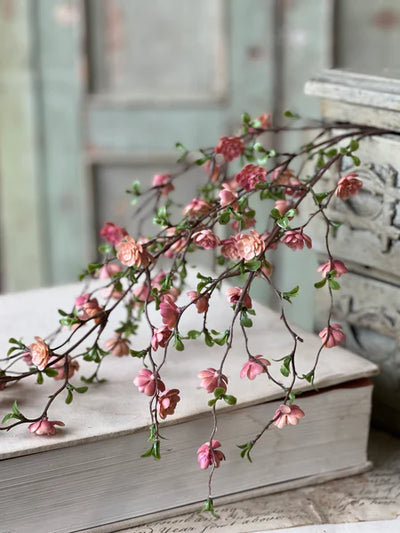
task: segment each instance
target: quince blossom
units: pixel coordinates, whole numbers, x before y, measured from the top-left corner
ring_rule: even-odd
[[[165,419],[166,416],[174,414],[177,403],[181,400],[179,395],[180,391],[177,389],[171,389],[163,392],[158,396],[157,403],[157,412],[161,419]]]
[[[171,336],[172,332],[167,326],[161,326],[160,328],[156,328],[154,329],[151,341],[151,345],[153,349],[154,350],[156,350],[160,347],[165,347],[167,342]]]
[[[35,342],[29,345],[29,349],[31,354],[31,358],[32,364],[36,366],[40,370],[44,370],[49,362],[50,356],[50,350],[49,346],[45,343],[41,337],[35,336]]]
[[[333,259],[333,261],[329,260],[319,266],[317,269],[318,272],[321,272],[322,277],[325,278],[330,271],[335,270],[337,274],[336,273],[336,277],[340,277],[343,274],[348,272],[348,270],[342,261]]]
[[[229,137],[221,137],[218,144],[215,149],[215,153],[220,154],[223,156],[226,162],[230,162],[241,155],[245,150],[245,145],[243,141],[240,137],[231,136]]]
[[[105,222],[103,227],[100,231],[100,236],[115,246],[126,236],[129,234],[126,229],[122,227],[111,222]]]
[[[294,251],[297,250],[302,250],[305,243],[309,250],[312,246],[312,240],[308,235],[304,234],[302,229],[300,230],[290,230],[285,233],[281,241]]]
[[[253,190],[258,183],[266,181],[267,171],[262,166],[252,164],[248,164],[234,177],[238,185],[247,191]]]
[[[337,187],[335,193],[339,198],[343,199],[347,199],[351,196],[357,194],[363,185],[362,181],[358,179],[358,174],[354,172],[342,177],[338,180]]]
[[[262,373],[265,373],[266,371],[264,367],[269,366],[271,363],[261,355],[258,355],[253,358],[248,360],[243,366],[240,373],[240,377],[243,378],[246,376],[251,380],[254,380],[256,376]]]
[[[227,289],[226,292],[228,298],[228,302],[232,304],[232,305],[236,305],[240,299],[242,294],[242,288],[241,288],[237,286]],[[247,309],[251,309],[252,307],[252,301],[249,295],[247,293],[242,300],[242,305],[246,307]]]
[[[165,386],[160,378],[156,378],[152,371],[148,369],[142,368],[133,381],[134,385],[138,386],[139,392],[143,393],[148,396],[154,396],[156,389],[160,392],[165,391]]]
[[[130,343],[129,339],[122,338],[120,334],[116,333],[113,337],[105,341],[104,345],[105,349],[113,355],[119,357],[126,356],[124,355],[129,355],[129,347]]]
[[[282,404],[276,411],[273,418],[274,419],[273,424],[281,429],[286,425],[298,425],[299,419],[304,418],[305,414],[296,404],[288,405]]]
[[[46,416],[40,420],[29,425],[28,428],[30,432],[40,436],[52,436],[56,434],[56,430],[55,425],[64,426],[66,425],[61,421],[50,421]]]
[[[327,327],[326,327],[318,334],[321,339],[322,343],[325,348],[331,348],[337,346],[337,345],[346,341],[346,336],[342,330],[342,326],[336,323],[334,323]]]
[[[200,387],[204,388],[210,393],[214,392],[217,387],[221,387],[226,391],[227,388],[228,378],[217,370],[213,368],[208,368],[198,373],[198,376],[201,380]]]
[[[211,440],[211,445],[208,441],[198,448],[197,453],[198,457],[197,458],[199,465],[201,469],[206,469],[210,466],[214,465],[217,469],[220,465],[220,461],[225,460],[225,456],[223,452],[217,449],[221,446],[220,442],[216,440]]]
[[[265,249],[265,242],[256,230],[250,230],[250,233],[239,233],[233,237],[235,241],[236,247],[240,258],[248,261],[261,254]]]
[[[160,305],[160,311],[162,318],[163,323],[170,329],[172,329],[176,326],[180,312],[179,308],[177,307],[170,295],[166,295]]]

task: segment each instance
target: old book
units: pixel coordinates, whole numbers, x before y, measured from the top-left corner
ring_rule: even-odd
[[[142,365],[137,359],[108,356],[101,377],[107,377],[107,383],[92,386],[84,395],[76,394],[70,407],[60,398],[49,413],[49,419],[62,421],[67,425],[53,437],[40,437],[29,434],[26,425],[1,434],[0,471],[0,503],[1,531],[20,533],[38,531],[51,533],[93,530],[105,533],[189,509],[198,509],[207,496],[208,472],[198,468],[196,453],[198,447],[209,439],[212,423],[207,401],[211,396],[199,387],[198,372],[205,368],[218,366],[223,349],[219,347],[207,348],[201,340],[187,343],[185,351],[172,353],[163,375],[167,388],[180,388],[182,400],[174,415],[163,424],[162,433],[161,461],[140,457],[148,447],[148,398],[138,392],[131,382]],[[223,408],[219,416],[217,436],[227,459],[214,474],[215,502],[231,501],[357,473],[369,467],[366,451],[370,415],[372,384],[368,378],[378,372],[375,365],[339,347],[323,351],[316,379],[317,391],[311,391],[307,381],[301,381],[296,389],[304,391],[296,401],[306,414],[297,427],[270,428],[252,452],[253,464],[241,458],[237,446],[251,440],[273,415],[282,398],[282,392],[262,375],[251,381],[239,377],[240,369],[246,358],[243,342],[237,329],[235,347],[226,367],[229,383],[229,392],[238,398],[237,406]],[[75,285],[3,296],[0,300],[0,347],[2,355],[6,351],[8,337],[23,335],[28,344],[35,335],[44,336],[54,328],[56,310],[63,306],[68,309],[78,289]],[[251,350],[270,359],[276,359],[290,353],[291,343],[278,314],[257,304],[254,325],[249,331]],[[0,395],[1,415],[7,412],[16,397],[21,411],[30,417],[38,413],[45,396],[54,392],[56,384],[47,378],[42,386],[41,404],[34,383],[7,387]],[[321,339],[310,333],[298,331],[304,342],[300,343],[296,364],[300,373],[310,370]],[[225,330],[230,309],[222,295],[220,301],[214,303],[212,323],[216,329]],[[192,315],[181,330],[201,329],[201,315]],[[139,350],[145,345],[142,331],[133,346]],[[280,379],[278,362],[271,371]],[[90,371],[84,368],[82,373],[88,376]]]

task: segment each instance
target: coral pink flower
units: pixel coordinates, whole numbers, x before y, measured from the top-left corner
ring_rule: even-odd
[[[223,189],[219,191],[220,203],[221,206],[224,207],[228,205],[232,205],[232,206],[235,210],[238,204],[234,201],[237,199],[237,193],[233,190],[229,184],[225,183],[222,184],[223,188]]]
[[[242,294],[242,288],[236,286],[226,290],[226,293],[228,298],[228,302],[232,304],[232,305],[236,305],[240,299]],[[253,308],[252,307],[252,301],[249,295],[247,293],[242,300],[242,305],[249,309]]]
[[[234,177],[236,181],[239,186],[248,191],[253,190],[258,183],[266,181],[267,171],[262,167],[258,165],[248,164]]]
[[[281,199],[280,200],[276,200],[275,203],[274,207],[279,211],[282,216],[291,208],[292,204],[293,203],[287,200]]]
[[[195,304],[198,313],[203,313],[207,311],[209,306],[209,295],[203,295],[199,297],[199,294],[195,291],[191,291],[187,292],[187,294],[191,299],[191,301],[196,300]]]
[[[122,271],[122,269],[120,265],[109,263],[107,263],[100,268],[96,276],[100,279],[105,280],[103,279],[108,279],[113,276],[112,275],[121,271]]]
[[[207,392],[211,393],[218,387],[222,387],[225,391],[227,388],[228,378],[224,375],[219,373],[219,371],[213,368],[207,368],[207,369],[199,372],[198,376],[201,380],[200,387],[205,388]]]
[[[151,261],[151,257],[141,244],[128,235],[127,234],[121,242],[116,245],[117,257],[122,264],[126,266],[130,267],[134,265],[138,267],[147,267]]]
[[[156,328],[154,329],[151,341],[151,345],[153,349],[153,350],[157,350],[159,346],[160,347],[165,347],[167,342],[171,336],[172,332],[167,326],[161,326],[160,328]]]
[[[199,198],[195,198],[184,208],[183,213],[185,216],[186,214],[190,217],[196,216],[208,213],[212,207],[212,204],[204,200],[198,199]]]
[[[254,380],[256,376],[262,373],[266,372],[264,367],[270,365],[270,362],[261,355],[257,355],[252,359],[248,360],[243,366],[240,373],[240,377],[243,378],[246,376],[251,380]]]
[[[234,261],[240,259],[240,256],[237,247],[236,242],[234,238],[230,238],[222,241],[221,254],[225,257],[230,259]]]
[[[121,356],[129,355],[129,351],[130,341],[127,339],[122,338],[120,334],[116,333],[113,337],[105,341],[104,346],[105,350],[118,357],[123,357]]]
[[[179,289],[176,287],[171,287],[168,291],[164,292],[160,297],[161,301],[164,301],[165,298],[168,297],[175,303],[181,293],[180,289]]]
[[[289,405],[281,404],[274,414],[274,420],[273,424],[282,429],[286,425],[298,425],[299,419],[304,417],[305,413],[296,405]]]
[[[348,270],[342,261],[333,259],[332,261],[329,260],[319,266],[317,269],[318,272],[321,272],[322,277],[325,278],[330,271],[334,270],[337,272],[336,277],[340,277],[343,274],[348,272]]]
[[[32,363],[40,370],[44,370],[47,365],[49,361],[50,355],[50,350],[49,346],[45,343],[41,337],[35,336],[35,343],[30,344],[29,348],[31,355],[32,359]]]
[[[362,181],[358,179],[358,174],[353,172],[346,176],[340,178],[338,182],[335,194],[342,199],[347,199],[351,196],[357,194],[363,185]]]
[[[105,222],[104,226],[100,231],[100,235],[109,242],[113,244],[113,245],[117,245],[123,238],[129,234],[126,229],[122,227],[111,222]]]
[[[265,243],[257,231],[251,229],[249,234],[243,233],[238,234],[233,237],[236,243],[237,250],[240,258],[248,261],[261,254],[265,249]]]
[[[159,415],[161,419],[165,419],[167,415],[173,415],[178,402],[181,400],[179,395],[180,391],[177,389],[170,389],[163,392],[158,396],[157,403],[157,410]]]
[[[87,320],[101,314],[104,309],[103,307],[99,305],[98,301],[95,297],[86,301],[82,306],[79,311],[78,315],[81,320]],[[101,319],[101,316],[97,316],[94,322],[98,323]]]
[[[230,162],[241,155],[245,150],[245,145],[243,141],[240,137],[231,136],[229,137],[221,137],[218,144],[215,149],[215,152],[222,155],[224,157],[225,161]]]
[[[197,458],[199,465],[201,469],[206,469],[210,466],[215,464],[216,468],[220,466],[220,462],[226,458],[223,452],[217,449],[221,446],[220,442],[216,440],[212,440],[211,444],[207,442],[200,446],[197,452],[198,457]]]
[[[303,229],[299,230],[290,230],[285,233],[281,241],[294,251],[297,250],[302,250],[305,243],[309,250],[312,246],[312,241],[310,237],[303,233]]]
[[[58,360],[58,356],[54,356],[50,358],[50,368],[51,368],[57,371],[57,375],[53,377],[56,380],[64,380],[66,376],[65,369],[65,357]],[[71,378],[78,369],[79,371],[79,363],[77,360],[73,360],[68,354],[68,378]]]
[[[139,392],[143,393],[148,396],[154,396],[156,389],[160,392],[165,391],[165,386],[160,378],[156,378],[152,371],[148,369],[142,368],[133,381],[134,385],[138,386]]]
[[[90,297],[90,293],[85,293],[82,295],[78,296],[75,300],[74,304],[77,309],[80,310],[82,309],[84,304],[88,301]]]
[[[55,425],[64,426],[66,425],[61,421],[51,421],[46,417],[45,417],[38,421],[33,423],[28,426],[29,431],[38,435],[52,436],[56,434],[56,430]]]
[[[220,243],[219,239],[210,229],[206,229],[200,231],[193,234],[193,241],[196,245],[201,247],[204,249],[212,249],[217,247]]]
[[[294,171],[288,168],[284,168],[280,166],[275,169],[271,174],[271,180],[274,184],[281,185],[288,185],[291,180],[296,178]]]
[[[256,128],[263,129],[267,129],[272,127],[272,113],[263,113],[258,117],[254,120],[259,122],[261,124]],[[250,128],[249,131],[254,131],[253,128]]]
[[[158,174],[154,175],[152,183],[153,187],[160,187],[161,194],[164,196],[168,195],[170,191],[174,190],[174,186],[172,182],[171,181],[171,175],[167,173],[163,174]]]
[[[160,305],[160,311],[162,318],[163,323],[170,329],[172,329],[176,326],[180,311],[170,296],[166,295]]]
[[[331,348],[336,346],[341,343],[345,342],[346,338],[345,334],[342,330],[342,326],[336,323],[335,323],[325,328],[319,333],[323,346],[327,348]]]

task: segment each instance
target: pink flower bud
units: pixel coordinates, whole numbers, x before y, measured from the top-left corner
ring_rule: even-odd
[[[273,418],[274,418],[273,424],[281,429],[286,425],[298,425],[299,419],[304,417],[305,413],[296,405],[288,405],[282,404],[276,411]]]
[[[171,389],[163,392],[158,396],[157,403],[157,411],[161,419],[165,419],[167,415],[173,415],[178,402],[181,400],[179,395],[180,391],[177,389]]]
[[[121,266],[113,263],[107,263],[100,268],[96,277],[103,280],[105,279],[109,279],[114,274],[118,272],[123,271],[122,270]]]
[[[353,172],[346,176],[340,178],[338,182],[335,194],[342,199],[347,199],[351,196],[357,194],[363,185],[362,181],[358,179],[358,174]]]
[[[327,348],[331,348],[337,346],[337,345],[346,341],[346,336],[342,330],[342,326],[336,323],[335,323],[325,328],[319,333],[323,346]]]
[[[157,389],[160,393],[165,390],[165,386],[159,377],[156,379],[155,375],[148,369],[143,368],[135,378],[132,383],[138,387],[139,391],[143,393],[148,396],[153,396]]]
[[[215,149],[215,153],[220,154],[224,157],[225,161],[230,162],[241,155],[245,150],[245,145],[243,141],[240,137],[231,136],[229,137],[221,137],[218,144]]]
[[[210,466],[215,465],[216,468],[219,467],[222,460],[225,460],[225,456],[222,451],[216,449],[222,446],[220,442],[216,440],[212,440],[211,445],[208,441],[198,448],[197,453],[198,457],[197,458],[199,465],[201,469],[206,469]]]
[[[123,238],[123,237],[129,235],[125,228],[124,228],[111,222],[105,222],[104,226],[100,231],[100,236],[106,240],[116,246]]]
[[[348,270],[342,261],[333,259],[332,261],[329,260],[324,263],[317,268],[317,272],[321,272],[322,277],[325,278],[330,271],[334,270],[337,272],[336,277],[340,277],[343,274],[348,272]]]
[[[55,425],[64,426],[66,425],[61,421],[50,421],[46,416],[40,420],[29,425],[28,428],[31,433],[35,433],[36,435],[45,436],[52,436],[56,434],[56,430]]]
[[[90,293],[85,293],[85,294],[78,296],[75,300],[74,304],[78,311],[82,309],[84,304],[90,299]]]
[[[265,367],[270,365],[270,362],[261,355],[256,355],[253,359],[249,359],[243,366],[240,373],[240,377],[243,378],[246,376],[251,380],[254,380],[256,376],[262,373],[266,373]]]
[[[213,368],[208,368],[198,373],[198,376],[201,380],[200,387],[204,388],[210,393],[214,392],[217,387],[222,387],[225,391],[227,388],[228,378],[224,375],[219,373],[219,371]]]

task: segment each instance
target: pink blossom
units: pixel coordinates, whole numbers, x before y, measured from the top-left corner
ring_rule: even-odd
[[[100,279],[105,280],[103,279],[108,279],[118,272],[122,271],[122,270],[121,266],[114,263],[107,263],[100,268],[96,276]]]
[[[274,184],[279,185],[287,185],[291,180],[296,178],[294,171],[288,168],[284,168],[280,166],[275,169],[271,174],[271,180]]]
[[[151,345],[153,349],[153,350],[157,350],[159,346],[160,347],[165,347],[167,343],[167,342],[171,336],[172,332],[167,326],[161,326],[160,328],[156,328],[154,329],[151,341]]]
[[[294,251],[297,250],[302,250],[305,243],[309,250],[312,246],[312,240],[308,235],[304,234],[302,229],[298,230],[288,230],[284,235],[281,241]]]
[[[241,223],[241,229],[248,229],[255,226],[256,222],[256,219],[244,216]],[[236,231],[240,230],[239,229],[239,222],[238,220],[234,220],[231,224],[231,227]],[[244,228],[243,226],[244,223]]]
[[[201,247],[204,249],[212,249],[217,247],[220,243],[219,239],[210,229],[206,229],[197,232],[193,234],[193,241],[196,245]]]
[[[177,238],[173,244],[169,246],[169,247],[164,253],[165,256],[169,258],[173,258],[175,254],[177,254],[183,249],[184,249],[187,243],[185,238],[181,237],[183,238]],[[175,226],[167,229],[166,234],[167,236],[176,238],[175,232],[176,230]]]
[[[330,271],[335,270],[337,274],[336,273],[336,277],[340,277],[343,274],[348,272],[348,270],[342,261],[334,259],[331,261],[329,260],[319,266],[317,269],[318,272],[321,272],[322,277],[325,278]]]
[[[221,206],[224,207],[228,205],[230,205],[235,209],[237,208],[237,204],[235,201],[237,198],[237,194],[228,183],[222,183],[223,189],[219,191],[220,203]]]
[[[167,196],[169,192],[173,191],[174,190],[174,186],[171,180],[172,178],[170,174],[166,173],[164,174],[155,174],[153,178],[153,182],[152,183],[153,187],[159,187],[162,195]]]
[[[212,207],[212,204],[204,200],[199,199],[195,198],[184,208],[183,213],[184,215],[188,215],[190,217],[201,215],[208,213]]]
[[[239,186],[248,191],[253,190],[258,183],[266,181],[267,172],[262,166],[251,164],[247,164],[237,175],[236,173],[235,179]]]
[[[113,356],[121,357],[129,354],[129,349],[130,343],[129,339],[122,338],[120,334],[115,333],[113,337],[105,341],[104,346],[106,351],[110,352]]]
[[[240,256],[237,247],[236,242],[234,238],[230,238],[222,241],[221,253],[223,256],[228,258],[234,261],[240,259]]]
[[[279,211],[282,216],[291,208],[292,204],[292,202],[287,200],[281,199],[280,200],[276,200],[275,203],[274,207]]]
[[[158,396],[157,403],[157,410],[159,415],[161,419],[165,419],[167,415],[173,415],[178,402],[181,400],[179,395],[180,391],[177,389],[170,389],[163,392]]]
[[[217,181],[222,171],[223,166],[217,164],[214,160],[214,164],[209,160],[208,160],[204,163],[203,167],[205,171],[206,171],[210,178],[210,181],[214,182]]]
[[[273,418],[274,418],[273,424],[282,429],[286,425],[298,425],[299,419],[304,417],[305,413],[296,405],[288,405],[282,404],[276,411]]]
[[[362,181],[358,179],[358,174],[354,172],[339,179],[335,193],[335,194],[342,199],[347,199],[351,196],[357,194],[363,185]]]
[[[57,371],[57,375],[53,377],[56,380],[64,380],[66,376],[65,369],[65,357],[60,359],[56,356],[50,357],[50,368],[51,368]],[[68,362],[68,379],[72,377],[77,370],[79,370],[79,363],[77,360],[73,360],[68,354],[67,358]]]
[[[207,369],[199,372],[198,376],[201,380],[200,387],[204,388],[210,393],[214,392],[217,387],[221,387],[226,391],[227,388],[228,378],[217,370],[213,368],[207,368]]]
[[[254,380],[256,376],[261,373],[265,373],[266,371],[264,367],[270,365],[270,362],[261,355],[258,355],[253,358],[248,360],[243,366],[240,373],[240,377],[243,378],[246,376],[251,380]]]
[[[75,300],[74,304],[77,309],[80,310],[82,309],[84,304],[90,299],[90,293],[85,293],[82,295],[78,296]]]
[[[320,331],[319,335],[321,339],[323,346],[327,348],[331,348],[337,346],[337,345],[346,341],[346,336],[342,330],[342,326],[336,323],[334,323]]]
[[[179,289],[176,287],[173,286],[161,295],[160,296],[161,301],[164,301],[165,298],[168,297],[175,303],[181,293],[180,289]]]
[[[162,318],[163,323],[170,329],[172,329],[176,326],[180,312],[179,308],[176,305],[170,296],[166,295],[160,305],[160,311]]]
[[[141,244],[128,235],[127,234],[121,242],[116,245],[117,257],[122,264],[129,267],[133,266],[142,267],[140,266],[147,267],[152,259],[149,253],[145,250]]]
[[[118,299],[122,297],[124,293],[124,291],[120,291],[115,289],[115,286],[116,285],[112,284],[107,287],[106,287],[101,291],[101,295],[105,300],[112,299]]]
[[[236,286],[226,290],[226,293],[228,297],[228,302],[232,304],[232,305],[236,305],[239,301],[242,295],[242,288]],[[248,309],[252,309],[252,301],[249,295],[247,294],[246,293],[242,301],[242,306],[244,306]]]
[[[100,236],[102,237],[114,245],[117,245],[123,238],[123,237],[129,235],[125,228],[122,227],[111,222],[105,222],[104,226],[100,231]]]
[[[153,296],[151,295],[151,291],[147,283],[137,285],[133,291],[133,295],[140,301],[136,303],[138,304],[139,306],[141,302],[145,302],[146,300],[149,302],[153,301]]]
[[[32,359],[32,363],[40,370],[44,370],[49,362],[50,354],[50,350],[49,346],[45,343],[41,337],[35,336],[35,343],[30,344],[29,348],[31,355]]]
[[[191,299],[191,301],[197,300],[195,301],[195,305],[198,313],[203,313],[207,311],[209,306],[209,295],[201,295],[201,296],[195,291],[191,291],[187,292],[187,294]]]
[[[100,316],[104,308],[100,306],[96,298],[91,298],[84,303],[80,309],[78,315],[81,320],[88,320],[95,317],[95,322],[98,323],[101,321],[102,317]]]
[[[257,122],[261,123],[257,126],[257,129],[267,129],[272,127],[272,113],[263,113],[252,122]],[[255,131],[253,128],[249,128],[250,133]]]
[[[52,436],[56,434],[56,430],[55,425],[64,426],[66,425],[61,421],[50,421],[47,417],[43,417],[42,419],[29,425],[28,428],[31,433],[35,433],[36,435],[45,436]]]
[[[249,234],[243,233],[239,233],[234,236],[238,253],[241,259],[248,261],[261,254],[265,249],[265,243],[257,231],[251,229]]]
[[[218,144],[215,149],[215,152],[222,155],[224,157],[225,161],[230,162],[241,155],[245,150],[245,145],[243,141],[240,137],[231,136],[229,137],[221,137]]]
[[[135,378],[132,383],[138,387],[139,391],[143,393],[148,396],[154,396],[156,389],[160,392],[165,391],[165,385],[159,377],[156,379],[155,375],[148,369],[143,368]]]
[[[217,449],[221,446],[220,442],[216,440],[212,440],[211,444],[207,442],[200,446],[197,452],[198,457],[197,458],[199,465],[201,469],[206,469],[210,466],[215,464],[215,468],[219,467],[222,460],[225,460],[225,456],[223,452]]]

